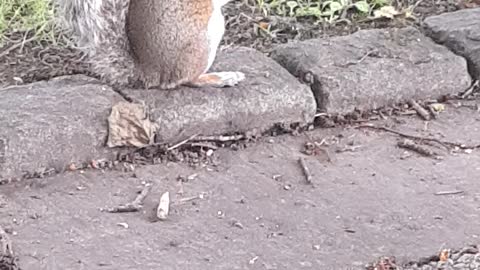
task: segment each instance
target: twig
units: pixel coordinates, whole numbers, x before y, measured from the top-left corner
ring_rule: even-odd
[[[198,134],[195,134],[186,139],[172,146],[167,148],[167,151],[171,151],[185,144],[191,140],[198,136]]]
[[[433,119],[436,119],[439,113],[436,111],[432,105],[428,105],[430,106],[427,106],[428,110],[430,113]]]
[[[468,146],[464,144],[445,141],[435,138],[426,137],[415,135],[411,135],[385,127],[370,125],[372,124],[363,124],[365,125],[360,125],[353,128],[359,129],[362,128],[369,128],[373,129],[380,130],[398,135],[402,137],[417,140],[421,140],[426,141],[435,142],[443,146],[448,149],[451,147],[457,147],[463,149],[472,149],[479,148],[480,146],[480,145],[470,146]]]
[[[452,195],[464,193],[464,191],[460,190],[454,190],[450,191],[442,191],[434,193],[434,195]]]
[[[190,147],[197,147],[206,148],[214,150],[217,150],[218,148],[218,147],[211,143],[205,142],[207,143],[198,142],[194,142],[189,144]]]
[[[306,181],[308,184],[312,184],[312,176],[308,167],[307,168],[306,162],[304,158],[299,158],[298,163],[299,161],[300,166],[301,166],[306,179]]]
[[[427,121],[431,119],[431,115],[430,115],[429,111],[428,111],[417,103],[416,101],[412,99],[413,100],[409,100],[408,103],[417,113],[420,116],[425,120],[427,120]]]
[[[21,42],[16,43],[6,49],[2,52],[0,54],[0,58],[1,58],[7,55],[12,51],[16,49],[25,45],[25,44],[30,42],[36,39],[36,36],[34,36],[30,38]]]
[[[0,257],[3,256],[7,256],[14,257],[14,254],[12,246],[12,242],[9,237],[5,230],[0,226]]]
[[[193,141],[215,141],[219,142],[236,141],[240,140],[245,138],[245,135],[241,134],[237,135],[233,135],[227,136],[223,135],[215,136],[196,136]]]
[[[182,198],[172,204],[174,205],[178,205],[192,201],[199,199],[203,199],[205,194],[201,193],[199,195],[183,198]]]
[[[413,141],[409,139],[404,139],[406,140],[397,143],[397,144],[399,147],[414,151],[424,156],[429,157],[433,157],[438,158],[439,155],[433,151],[417,144]]]
[[[464,99],[472,94],[476,88],[480,87],[480,82],[479,80],[475,80],[472,84],[472,85],[467,88],[464,93],[463,92],[460,96],[461,99]]]
[[[142,190],[137,196],[133,202],[125,204],[126,205],[121,205],[117,207],[107,209],[106,211],[110,213],[117,213],[132,212],[136,212],[143,208],[143,202],[147,196],[150,191],[151,191],[152,185],[151,183],[147,183]]]
[[[362,62],[368,57],[374,53],[378,53],[377,52],[376,50],[372,50],[368,51],[359,59],[355,61],[344,63],[346,64],[336,64],[336,66],[343,67],[348,67],[354,65],[360,64]]]

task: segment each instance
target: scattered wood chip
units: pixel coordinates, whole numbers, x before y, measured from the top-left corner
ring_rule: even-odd
[[[129,227],[128,223],[122,222],[121,223],[117,223],[117,225],[126,229],[130,228]]]
[[[298,161],[301,167],[305,177],[307,184],[312,184],[312,176],[310,171],[308,167],[307,166],[306,162],[304,158],[299,158],[299,160]]]
[[[428,111],[419,104],[414,100],[412,99],[413,100],[409,100],[408,103],[417,113],[417,114],[425,120],[430,120],[431,118],[430,112]]]
[[[448,260],[449,256],[450,253],[448,249],[445,249],[440,252],[439,260],[442,262],[446,262]]]
[[[435,152],[427,148],[416,143],[412,140],[408,139],[404,139],[404,140],[397,143],[398,146],[418,153],[424,156],[428,157],[432,157],[438,159],[441,157]]]
[[[143,188],[142,190],[137,196],[134,201],[129,203],[112,208],[107,209],[106,211],[110,213],[119,213],[132,212],[136,212],[142,209],[143,205],[143,203],[149,192],[151,191],[152,185],[151,183],[146,183]]]
[[[169,212],[170,204],[169,192],[168,191],[164,193],[161,195],[160,200],[157,210],[157,217],[161,220],[166,220],[168,216]]]
[[[249,264],[251,265],[255,264],[255,263],[258,259],[260,257],[256,256],[254,257],[253,258],[249,260]]]

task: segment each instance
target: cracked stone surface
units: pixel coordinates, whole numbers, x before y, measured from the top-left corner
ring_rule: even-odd
[[[430,17],[424,20],[424,29],[427,35],[437,42],[446,46],[451,49],[455,53],[464,57],[468,60],[470,73],[476,79],[480,78],[480,8],[475,8],[473,9],[466,9],[450,13]]]
[[[194,134],[213,135],[218,135],[238,132],[263,131],[273,127],[277,122],[287,125],[297,123],[303,125],[312,122],[316,109],[316,104],[312,91],[305,85],[300,83],[296,78],[274,61],[255,50],[246,48],[238,48],[220,52],[211,71],[240,71],[246,74],[246,79],[236,86],[227,88],[192,88],[184,87],[172,91],[152,90],[131,90],[123,91],[125,95],[137,102],[142,102],[148,106],[151,118],[158,126],[156,142],[173,142]]]
[[[109,157],[109,151],[103,147],[107,134],[107,119],[111,106],[122,99],[118,94],[109,89],[94,83],[95,81],[83,76],[57,78],[51,81],[38,82],[29,85],[8,87],[0,90],[0,127],[0,179],[20,177],[23,173],[30,173],[46,168],[53,168],[58,171],[63,171],[70,162],[79,163],[86,162],[94,158]]]
[[[463,90],[470,85],[471,81],[467,68],[467,64],[465,59],[452,53],[449,49],[434,42],[414,28],[404,28],[400,29],[384,29],[362,30],[348,36],[334,37],[327,39],[317,39],[291,43],[279,46],[272,52],[271,57],[300,79],[311,84],[320,110],[332,113],[348,113],[355,109],[368,110],[405,101],[412,98],[419,99],[437,98],[443,95],[456,93]]]

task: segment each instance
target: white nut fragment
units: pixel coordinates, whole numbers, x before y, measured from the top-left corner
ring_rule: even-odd
[[[160,201],[157,210],[157,217],[161,220],[166,220],[169,212],[170,200],[169,196],[169,192],[168,191],[164,193],[163,193],[160,199]]]

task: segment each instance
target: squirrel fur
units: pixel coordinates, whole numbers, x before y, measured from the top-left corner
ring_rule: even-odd
[[[215,59],[217,49],[223,36],[225,28],[221,7],[231,0],[67,0],[59,0],[58,5],[62,20],[67,29],[71,31],[77,47],[86,52],[91,67],[91,71],[108,84],[115,86],[130,86],[140,84],[144,87],[150,88],[171,89],[184,85],[195,87],[209,86],[220,87],[236,85],[246,77],[243,73],[231,71],[207,73]]]

